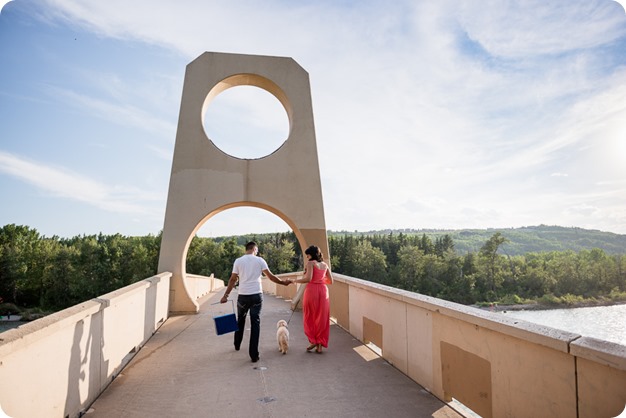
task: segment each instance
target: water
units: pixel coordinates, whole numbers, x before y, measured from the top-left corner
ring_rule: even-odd
[[[534,323],[547,326],[554,328],[579,334],[587,337],[591,337],[624,345],[626,345],[626,304],[619,305],[563,309],[528,311],[507,311],[504,315]]]
[[[0,333],[17,327],[26,323],[28,323],[24,321],[1,321],[0,324]]]

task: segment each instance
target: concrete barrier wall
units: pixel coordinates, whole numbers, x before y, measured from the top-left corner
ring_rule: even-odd
[[[32,417],[76,417],[90,405],[130,360],[139,347],[145,343],[168,317],[168,302],[171,273],[162,273],[100,297],[72,307],[0,334],[0,407],[11,418]]]
[[[454,398],[484,417],[578,417],[582,418],[615,417],[623,410],[626,403],[626,347],[597,340],[450,302],[334,273],[335,283],[330,287],[331,315],[338,324],[363,343],[376,346],[386,360],[413,380],[447,403]],[[275,287],[273,283],[263,288],[270,294]]]
[[[335,282],[330,288],[332,319],[360,341],[377,347],[383,357],[391,364],[444,401],[455,398],[484,417],[616,417],[623,409],[626,402],[626,347],[514,319],[500,315],[334,273]],[[91,404],[167,318],[171,273],[163,273],[92,300],[0,334],[0,408],[11,417],[76,417]],[[224,287],[224,281],[212,277],[187,275],[187,286],[197,298]],[[297,294],[297,285],[279,286],[266,279],[263,283],[264,292],[290,300]],[[284,278],[301,277],[301,272],[279,275]]]
[[[209,277],[191,274],[186,274],[185,281],[187,287],[190,292],[190,295],[196,299],[196,300],[206,295],[211,292],[218,291],[226,286],[224,280],[216,279],[212,273]]]

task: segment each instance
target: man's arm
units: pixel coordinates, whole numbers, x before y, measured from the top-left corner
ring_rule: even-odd
[[[223,296],[220,301],[222,303],[226,303],[228,299],[228,297],[230,293],[237,283],[238,279],[238,274],[234,273],[232,273],[228,283],[228,285],[224,295]]]
[[[263,274],[267,277],[273,282],[283,285],[287,286],[292,283],[289,281],[284,281],[279,278],[273,274],[271,272],[269,269],[263,269]]]

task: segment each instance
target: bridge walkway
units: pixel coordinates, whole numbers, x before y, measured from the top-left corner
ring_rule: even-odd
[[[249,337],[249,322],[240,352],[233,349],[233,333],[220,336],[216,335],[213,316],[229,312],[232,304],[214,305],[224,291],[203,296],[199,314],[170,317],[89,409],[88,417],[299,417],[413,417],[458,418],[462,416],[419,386],[337,325],[332,324],[329,348],[321,354],[304,351],[308,344],[303,332],[301,312],[297,310],[290,321],[290,350],[285,356],[278,351],[275,334],[278,319],[289,319],[291,312],[287,301],[265,294],[261,320],[260,361],[252,364],[247,352]]]

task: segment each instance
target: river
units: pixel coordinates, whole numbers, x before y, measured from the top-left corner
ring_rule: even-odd
[[[501,314],[534,323],[579,334],[583,336],[591,337],[620,344],[626,346],[626,304],[619,305],[546,310],[506,311]]]
[[[0,321],[0,333],[17,327],[26,323],[28,322],[20,321]]]

